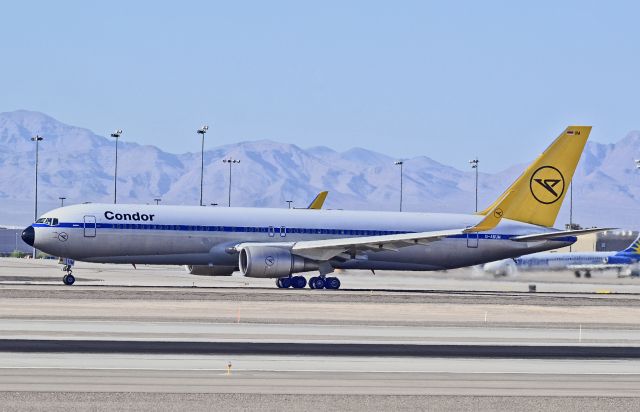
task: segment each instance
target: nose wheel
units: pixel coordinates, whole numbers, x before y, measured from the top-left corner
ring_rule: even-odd
[[[64,284],[69,286],[73,285],[75,281],[75,277],[73,276],[71,266],[69,265],[65,265],[62,270],[66,272],[66,273],[63,277],[63,282]]]

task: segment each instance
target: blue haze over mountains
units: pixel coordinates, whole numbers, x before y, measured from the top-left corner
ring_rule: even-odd
[[[295,206],[303,207],[321,190],[330,190],[326,208],[373,210],[398,210],[399,170],[391,157],[361,148],[338,152],[326,147],[301,148],[293,144],[261,140],[216,147],[205,151],[205,204],[227,205],[228,166],[220,161],[229,155],[242,161],[233,167],[232,206],[286,207],[286,200],[293,200]],[[19,226],[28,224],[33,220],[34,172],[35,147],[30,137],[38,133],[46,138],[40,145],[39,213],[43,213],[59,205],[58,196],[67,197],[66,203],[99,202],[112,203],[113,197],[114,141],[85,129],[64,124],[42,113],[21,110],[0,114],[0,224]],[[631,229],[639,229],[640,172],[635,169],[633,160],[640,157],[640,132],[633,131],[614,144],[588,143],[574,180],[574,221],[584,226],[603,225]],[[153,146],[144,146],[129,142],[125,131],[119,143],[118,203],[153,203],[154,197],[162,198],[162,204],[196,205],[199,201],[200,164],[199,139],[185,142],[185,147],[197,151],[172,155]],[[474,175],[467,164],[452,166],[442,164],[426,156],[416,156],[405,161],[404,209],[408,211],[451,212],[472,212],[474,207]],[[496,197],[513,181],[526,165],[512,165],[504,158],[504,171],[492,174],[480,173],[479,205],[481,209]],[[555,226],[561,227],[568,222],[568,196]],[[207,134],[208,147],[215,143],[215,132]],[[556,136],[540,136],[548,143]],[[458,150],[454,141],[450,150]]]

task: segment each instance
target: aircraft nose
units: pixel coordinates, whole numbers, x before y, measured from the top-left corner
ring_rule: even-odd
[[[21,236],[24,242],[30,246],[34,246],[35,236],[35,232],[33,227],[31,226],[30,226],[23,230]]]

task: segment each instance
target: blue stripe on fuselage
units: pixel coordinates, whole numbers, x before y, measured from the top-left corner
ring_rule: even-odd
[[[378,236],[399,234],[418,233],[410,231],[371,230],[312,228],[285,227],[282,232],[281,227],[243,226],[224,226],[216,225],[212,226],[190,225],[173,225],[151,224],[125,223],[95,223],[97,229],[130,230],[152,230],[175,231],[204,232],[251,233],[298,234],[334,235],[357,236]],[[507,240],[520,234],[510,234],[478,233],[477,238],[481,240]],[[46,224],[32,224],[33,227],[46,228],[84,228],[85,223],[68,223],[62,222],[55,226],[50,226]],[[567,237],[556,238],[553,240],[564,242],[574,242],[578,239],[574,236],[565,236]],[[462,234],[447,236],[447,238],[460,238],[465,239],[469,237],[475,239],[474,234]],[[93,223],[89,226],[93,229]]]

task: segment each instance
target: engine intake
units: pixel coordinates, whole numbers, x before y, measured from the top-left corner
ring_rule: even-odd
[[[275,278],[288,276],[294,273],[317,270],[319,266],[317,262],[293,255],[290,251],[285,248],[266,246],[247,246],[240,251],[239,258],[239,265],[241,273],[246,277],[267,278]]]
[[[197,265],[185,265],[185,270],[189,273],[193,275],[204,276],[230,276],[234,272],[236,268],[232,266],[219,266]]]

